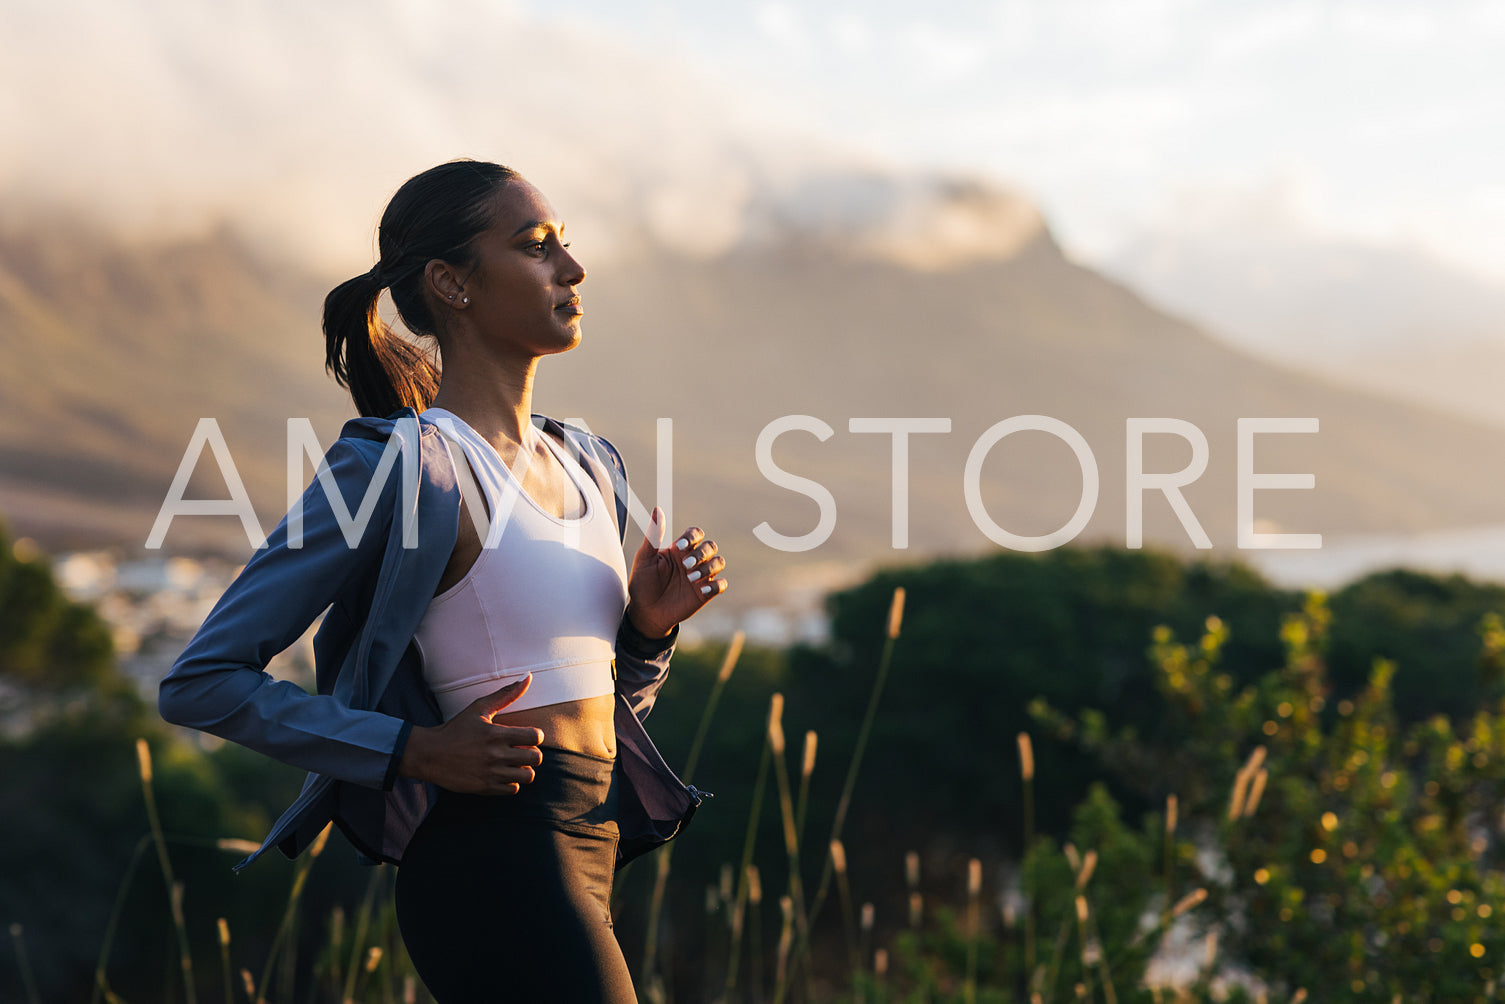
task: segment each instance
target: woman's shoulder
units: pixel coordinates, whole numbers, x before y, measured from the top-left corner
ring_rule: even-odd
[[[325,451],[323,466],[329,474],[320,473],[316,481],[324,481],[331,476],[341,495],[349,498],[353,492],[359,503],[374,491],[383,510],[391,509],[395,495],[402,494],[404,509],[411,508],[416,502],[410,496],[415,492],[424,497],[437,493],[443,495],[458,491],[450,456],[444,445],[439,426],[409,407],[384,417],[364,416],[348,420],[341,429],[340,435]]]
[[[376,464],[387,451],[399,451],[406,448],[421,448],[424,440],[439,435],[440,429],[432,418],[407,406],[385,417],[363,416],[347,420],[331,450],[338,448],[359,454]]]
[[[535,425],[547,432],[556,432],[560,437],[572,440],[579,445],[582,450],[587,450],[625,476],[625,467],[619,452],[608,439],[581,426],[535,413],[532,417]]]

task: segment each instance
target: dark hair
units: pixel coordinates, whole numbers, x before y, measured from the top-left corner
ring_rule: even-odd
[[[440,370],[421,348],[396,333],[380,318],[377,308],[382,289],[388,288],[404,325],[416,334],[434,337],[436,324],[423,294],[425,267],[434,258],[462,266],[475,264],[470,244],[492,224],[492,197],[518,174],[499,164],[463,159],[439,165],[410,178],[394,194],[383,213],[378,232],[379,261],[370,272],[338,284],[325,298],[323,325],[326,342],[326,367],[340,384],[348,388],[362,416],[385,416],[403,407],[425,410],[438,390]]]

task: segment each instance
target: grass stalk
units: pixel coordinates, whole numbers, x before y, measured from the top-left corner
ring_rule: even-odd
[[[41,1000],[25,947],[23,925],[17,921],[9,925],[9,931],[11,938],[19,972],[26,991],[28,1004],[41,1004]]]
[[[1165,905],[1162,911],[1162,920],[1167,919],[1172,904],[1175,900],[1174,879],[1174,860],[1175,856],[1174,837],[1178,822],[1178,800],[1176,795],[1173,793],[1167,796],[1164,832],[1164,861],[1163,865],[1165,894]]]
[[[1077,927],[1083,976],[1083,982],[1078,984],[1078,996],[1084,996],[1089,986],[1090,975],[1097,961],[1093,951],[1094,947],[1088,928],[1089,911],[1086,897],[1078,893],[1074,899],[1074,911],[1077,922]]]
[[[394,980],[400,960],[406,955],[397,927],[395,905],[395,868],[382,870],[390,880],[383,896],[381,938],[386,964],[382,971],[381,979],[384,1004],[397,1004]]]
[[[1020,732],[1017,737],[1020,759],[1024,824],[1024,841],[1021,858],[1027,862],[1035,840],[1034,799],[1034,761],[1031,738],[1027,732]],[[1021,884],[1024,897],[1024,974],[1027,985],[1033,986],[1036,980],[1037,959],[1036,934],[1036,892],[1030,871],[1026,868],[1021,877]]]
[[[966,913],[967,943],[963,997],[966,1004],[975,1004],[977,991],[977,960],[980,931],[979,905],[982,876],[981,860],[973,858],[969,860],[967,890],[967,904]]]
[[[908,925],[911,931],[918,932],[921,926],[923,911],[923,899],[920,890],[920,858],[918,852],[912,850],[905,853],[905,870],[908,910]]]
[[[773,999],[773,1004],[782,1004],[788,987],[793,939],[793,906],[789,896],[782,896],[779,901],[782,919],[776,966],[776,981]]]
[[[687,758],[682,778],[687,784],[691,781],[719,700],[740,656],[744,642],[744,633],[738,630],[731,639],[704,709]]]
[[[900,632],[905,596],[904,587],[896,587],[891,601],[884,642],[877,671],[838,803],[830,839],[834,841],[840,839],[858,774],[889,672],[895,642]],[[828,853],[819,884],[805,924],[806,931],[813,928],[826,899],[834,872],[834,864]],[[809,952],[809,939],[803,939],[799,947],[799,956]]]
[[[810,780],[816,760],[818,737],[814,730],[806,730],[802,755],[801,777],[796,808],[796,835],[802,841],[807,814]]]
[[[869,957],[875,923],[875,908],[871,901],[863,904],[860,911],[859,936],[853,971],[855,1004],[864,1004],[864,990],[862,976],[864,970],[863,963]]]
[[[350,987],[350,991],[343,999],[343,1004],[355,1004],[357,993],[363,990],[368,978],[373,974],[378,967],[383,957],[383,950],[378,946],[372,946],[366,951],[364,961],[356,967],[359,973],[354,985]]]
[[[298,908],[308,875],[315,861],[324,848],[333,824],[326,824],[311,846],[307,854],[298,861],[286,906],[267,957],[260,980],[255,985],[259,995],[252,998],[252,1004],[265,1004],[265,999],[280,949],[289,936],[295,922]]]
[[[1260,745],[1255,748],[1237,773],[1227,815],[1228,821],[1233,822],[1245,815],[1245,804],[1250,784],[1261,770],[1266,754],[1266,746]]]
[[[337,904],[332,908],[330,924],[330,941],[331,951],[327,954],[330,961],[330,969],[327,975],[329,992],[338,994],[344,984],[341,956],[345,941],[345,919],[343,907]]]
[[[1118,1004],[1118,1000],[1110,962],[1102,945],[1101,935],[1095,920],[1095,911],[1090,910],[1090,904],[1087,904],[1086,928],[1087,936],[1090,940],[1092,958],[1101,976],[1103,993],[1106,1004]],[[1086,903],[1085,897],[1081,898]]]
[[[732,918],[732,934],[724,992],[729,996],[735,988],[738,972],[745,911],[749,889],[749,876],[756,839],[757,824],[761,815],[769,766],[772,758],[771,748],[766,735],[755,780],[739,871],[740,878]]]
[[[802,939],[808,937],[808,931],[805,927],[805,905],[802,886],[799,853],[799,844],[792,790],[785,757],[786,742],[782,724],[783,694],[775,693],[771,702],[768,724],[768,741],[771,752],[781,813],[781,818],[786,854],[789,861],[789,895],[794,913],[796,932]]]
[[[733,877],[730,864],[726,863],[722,866],[719,885],[706,885],[704,929],[706,933],[705,949],[701,957],[700,973],[702,986],[699,1000],[712,1000],[715,994],[715,980],[712,962],[716,947],[712,942],[711,934],[718,930],[717,917],[724,909],[729,911],[733,896]],[[660,999],[651,996],[650,1001]]]
[[[1139,933],[1122,949],[1121,956],[1127,956],[1148,940],[1164,933],[1175,919],[1206,901],[1208,895],[1205,888],[1199,888],[1182,897],[1170,911],[1154,926]]]
[[[153,792],[153,773],[150,749],[144,738],[137,738],[136,745],[139,771],[148,818],[168,897],[179,951],[179,962],[184,983],[185,998],[188,1004],[197,1004],[191,956],[181,903],[181,887],[174,878]]]
[[[221,916],[217,921],[218,936],[223,978],[223,993],[225,1004],[233,1004],[233,990],[232,969],[230,961],[230,944],[231,938],[227,920]]]
[[[687,785],[691,783],[712,720],[723,691],[740,656],[744,642],[744,633],[739,630],[732,637],[700,718],[681,778]],[[674,844],[670,842],[657,853],[655,879],[648,910],[643,962],[639,972],[644,985],[651,983],[656,964],[657,938],[671,865]]]
[[[149,832],[139,840],[133,852],[117,893],[107,926],[95,970],[94,988],[91,997],[91,1004],[97,1004],[102,997],[108,999],[114,996],[106,977],[106,968],[127,893],[141,858],[153,841],[153,835]]]
[[[1073,912],[1069,910],[1063,918],[1052,945],[1051,957],[1045,968],[1043,985],[1037,979],[1031,987],[1033,994],[1042,994],[1045,1000],[1055,1000],[1055,985],[1059,975],[1071,927]],[[1081,863],[1073,846],[1068,842],[1063,849],[1074,871],[1078,872],[1079,879],[1082,871]]]
[[[860,971],[861,966],[854,913],[848,873],[848,864],[843,843],[838,840],[832,840],[829,850],[832,860],[842,906],[843,924],[849,959],[849,969],[855,974]],[[854,987],[858,984],[854,981]]]
[[[346,977],[341,1000],[346,1003],[353,1001],[360,976],[363,968],[368,972],[374,969],[374,964],[363,967],[361,961],[370,921],[370,916],[381,874],[381,868],[373,868],[356,920]],[[380,956],[380,950],[376,949],[378,960]]]
[[[655,877],[649,904],[642,964],[640,968],[641,979],[645,986],[652,982],[657,962],[657,945],[661,914],[671,868],[673,846],[672,842],[657,852],[655,864]]]
[[[759,1004],[763,1001],[763,954],[761,906],[763,898],[760,873],[755,865],[750,865],[748,871],[748,906],[750,973],[753,1000]]]

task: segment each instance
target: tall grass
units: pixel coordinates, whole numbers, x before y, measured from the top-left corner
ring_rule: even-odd
[[[257,994],[252,998],[255,1004],[267,1004],[269,986],[279,954],[286,947],[282,972],[284,996],[290,996],[295,957],[291,942],[298,916],[298,911],[309,873],[327,842],[333,824],[326,824],[305,854],[298,859],[288,900],[268,954],[257,989]]]
[[[760,818],[768,770],[772,759],[771,728],[765,730],[759,764],[752,791],[751,803],[738,872],[739,879],[736,897],[732,905],[730,942],[726,977],[723,988],[723,998],[730,996],[737,987],[743,932],[752,872],[752,860],[755,846],[757,824]],[[771,723],[776,713],[781,715],[782,694],[775,694],[770,702],[769,719]]]
[[[701,716],[681,777],[686,785],[691,783],[712,720],[724,690],[734,670],[744,644],[744,633],[739,630],[731,638]],[[654,884],[650,899],[643,959],[640,971],[640,982],[650,986],[655,978],[656,956],[661,913],[672,865],[674,845],[672,841],[658,852]]]
[[[145,739],[138,739],[136,746],[141,784],[150,827],[169,901],[174,930],[177,940],[184,993],[187,1004],[196,1004],[192,959],[182,907],[183,888],[174,877],[158,813],[152,785],[153,773],[150,749]]]
[[[772,694],[739,861],[723,866],[720,883],[706,888],[707,932],[724,932],[725,979],[708,971],[716,952],[707,949],[705,982],[724,1001],[763,1000],[762,877],[752,859],[770,772],[776,792],[788,883],[777,896],[779,934],[772,958],[772,1004],[817,1001],[812,945],[818,917],[834,881],[839,898],[845,957],[840,1000],[876,1004],[893,1000],[983,1002],[1002,1000],[1001,987],[1019,976],[1028,1001],[1043,1003],[1086,998],[1117,1004],[1121,983],[1099,930],[1091,883],[1099,862],[1096,849],[1060,848],[1073,876],[1069,907],[1044,954],[1036,938],[1041,896],[1030,869],[1024,869],[1022,973],[999,972],[1002,947],[984,922],[985,863],[972,857],[961,889],[960,964],[953,972],[944,950],[924,946],[943,931],[927,921],[919,852],[910,851],[903,861],[908,910],[906,942],[881,945],[876,908],[855,897],[843,831],[903,621],[904,590],[895,589],[884,633],[884,644],[822,856],[821,877],[814,896],[807,901],[803,879],[809,791],[816,764],[817,734],[805,733],[797,786],[788,768],[783,695]],[[343,1004],[417,1002],[420,993],[384,902],[390,898],[390,869],[375,869],[351,923],[337,907],[329,922],[328,946],[314,967],[318,986]],[[297,863],[282,915],[259,975],[235,964],[229,922],[218,919],[221,992],[226,1003],[294,1004],[297,932],[306,884],[330,834],[327,826]],[[118,1001],[104,977],[109,945],[132,872],[147,846],[154,846],[168,893],[185,1001],[194,1004],[193,969],[182,908],[182,886],[175,882],[153,796],[149,749],[137,745],[151,831],[138,845],[121,888],[96,973],[96,995]],[[672,844],[659,852],[648,912],[648,936],[638,980],[645,1000],[667,1002],[672,992],[659,971],[659,931],[672,865]],[[727,649],[699,722],[682,777],[690,782],[720,699],[743,646],[739,633]],[[1229,803],[1230,818],[1247,818],[1255,810],[1267,780],[1259,749],[1239,773]],[[1023,828],[1026,851],[1036,846],[1033,746],[1026,732],[1017,736],[1023,792]],[[1160,910],[1158,924],[1140,933],[1129,949],[1160,937],[1175,921],[1207,900],[1207,892],[1199,888]],[[1163,876],[1167,904],[1172,902],[1177,804],[1173,794],[1166,804]],[[1081,980],[1070,987],[1058,986],[1069,961],[1080,966]],[[18,958],[25,959],[19,928],[11,928]],[[244,841],[220,841],[225,849],[245,851]],[[924,955],[915,967],[914,946]]]
[[[782,724],[783,694],[775,694],[768,722],[768,742],[776,779],[785,849],[788,860],[788,896],[794,933],[802,945],[809,940],[808,920],[801,876],[799,847],[800,841],[797,831],[793,797],[785,759],[786,742]],[[776,984],[774,999],[776,1004],[782,1000],[787,989],[786,981],[782,979]]]
[[[903,586],[894,588],[877,671],[846,775],[833,822],[830,838],[833,842],[840,840],[857,778],[890,668],[895,643],[900,634],[905,600],[905,590]],[[806,932],[813,927],[824,904],[834,872],[835,862],[828,852],[805,928]],[[807,954],[811,948],[807,937],[800,944],[800,956]]]
[[[1023,798],[1024,853],[1034,846],[1035,836],[1034,805],[1034,763],[1032,742],[1028,733],[1020,732],[1017,737]],[[1035,905],[1037,897],[1027,884],[1024,891],[1026,903],[1024,916],[1025,934],[1024,967],[1026,978],[1032,981],[1037,970],[1035,918],[1036,914]],[[1039,987],[1030,987],[1037,991]]]
[[[40,998],[25,947],[23,925],[19,923],[12,923],[8,928],[17,962],[17,967],[20,974],[27,997],[28,1004],[40,1004]]]

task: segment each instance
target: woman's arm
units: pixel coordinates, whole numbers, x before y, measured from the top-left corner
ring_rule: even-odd
[[[629,579],[629,600],[617,637],[617,685],[640,720],[646,717],[666,676],[670,657],[682,622],[727,588],[727,581],[719,577],[726,564],[716,546],[699,527],[690,527],[665,548],[656,547],[656,541],[646,537],[635,555]],[[661,508],[654,508],[653,536],[660,536],[664,516]]]
[[[400,477],[395,466],[378,490],[375,508],[356,545],[348,543],[319,477],[302,493],[303,529],[301,548],[289,548],[286,516],[221,597],[159,687],[159,711],[166,721],[208,732],[308,770],[371,787],[388,789],[395,779],[410,725],[394,716],[352,708],[332,694],[310,694],[291,682],[275,680],[263,669],[273,657],[295,642],[327,607],[341,597],[369,596],[388,540]],[[339,439],[324,457],[350,513],[357,510],[371,483],[377,441]]]

